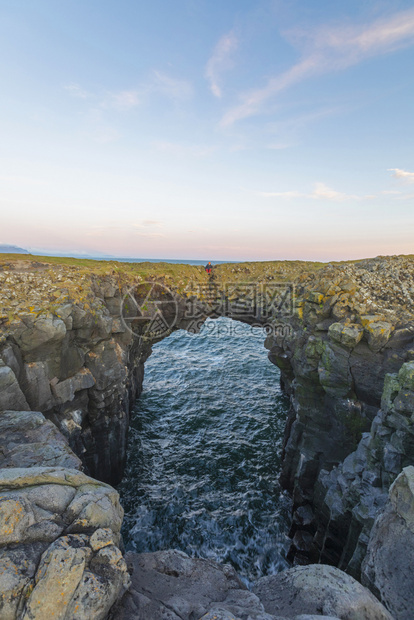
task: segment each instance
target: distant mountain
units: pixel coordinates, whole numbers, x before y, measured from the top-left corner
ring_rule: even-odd
[[[37,250],[39,249],[33,249],[30,253],[34,255],[42,256],[47,257],[67,257],[79,259],[100,260],[120,260],[110,255],[104,255],[97,253],[93,253],[89,254],[85,253],[80,253],[72,252],[68,251],[64,253],[57,251],[52,253],[47,251]]]
[[[29,252],[25,249],[16,246],[4,244],[0,244],[0,253],[8,253],[25,254],[29,254]]]

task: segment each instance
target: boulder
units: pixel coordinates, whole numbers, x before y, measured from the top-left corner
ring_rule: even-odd
[[[27,596],[33,587],[33,581],[39,562],[41,556],[47,547],[47,543],[36,543],[27,545],[15,545],[11,547],[0,548],[0,618],[3,620],[15,620],[21,617]]]
[[[123,514],[118,495],[114,489],[87,476],[78,470],[59,467],[3,468],[0,473],[0,619],[5,620],[40,620],[50,617],[66,620],[105,619],[114,602],[129,588],[129,577],[125,561],[118,547]]]
[[[265,612],[259,599],[247,589],[230,565],[220,565],[212,561],[203,559],[192,559],[183,552],[175,550],[168,550],[151,553],[136,554],[130,553],[126,555],[126,559],[133,569],[131,590],[126,594],[120,606],[114,610],[112,618],[118,620],[192,620],[201,618],[207,614],[207,618],[221,617],[225,619],[275,620],[273,616]]]
[[[35,541],[52,542],[62,534],[87,532],[92,533],[95,529],[108,528],[112,530],[115,542],[119,542],[119,535],[124,511],[120,505],[118,493],[110,486],[99,482],[74,469],[68,469],[60,467],[32,467],[30,468],[14,468],[0,470],[0,546],[15,543],[23,544]]]
[[[366,323],[365,327],[365,331],[367,335],[367,339],[369,347],[375,352],[381,350],[387,343],[393,330],[393,326],[389,323],[385,321],[374,321]]]
[[[374,597],[372,593],[350,576],[338,569],[331,566],[318,564],[316,565],[300,566],[290,569],[278,574],[259,579],[253,591],[260,599],[267,613],[292,618],[301,614],[315,615],[322,614],[337,617],[343,620],[393,620],[386,608]]]
[[[402,387],[409,390],[414,391],[414,361],[404,363],[398,374],[398,379]]]
[[[85,535],[70,535],[58,539],[43,554],[35,576],[35,583],[27,602],[22,620],[41,620],[41,618],[51,617],[63,620],[83,620],[90,618],[96,620],[104,620],[113,604],[129,588],[130,580],[125,560],[113,541],[103,549],[95,550],[90,545],[90,539]]]
[[[22,358],[21,353],[18,347],[14,344],[9,344],[2,349],[0,356],[6,366],[9,366],[13,371],[18,381],[19,379],[22,368]]]

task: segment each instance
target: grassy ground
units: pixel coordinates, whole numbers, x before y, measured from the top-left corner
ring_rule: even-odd
[[[137,263],[132,263],[112,261],[100,261],[88,259],[79,259],[67,257],[46,257],[30,255],[12,254],[0,254],[0,268],[7,269],[8,264],[13,269],[18,269],[20,265],[23,270],[30,269],[29,264],[35,269],[44,266],[49,268],[56,266],[72,268],[81,274],[94,274],[100,276],[118,274],[133,278],[138,277],[165,278],[175,280],[194,278],[198,280],[207,278],[203,266],[162,262],[158,263],[147,262]],[[285,278],[299,273],[303,271],[310,272],[316,271],[327,265],[321,262],[301,261],[265,261],[260,262],[226,263],[215,266],[214,273],[219,280],[227,279],[252,281],[264,276],[279,274]]]
[[[149,281],[158,281],[184,297],[193,294],[200,296],[200,287],[210,282],[203,266],[160,262],[131,263],[112,261],[102,261],[64,257],[48,257],[20,254],[0,254],[0,322],[4,324],[28,316],[38,316],[44,312],[57,313],[59,307],[67,303],[74,303],[86,310],[98,310],[99,303],[92,292],[93,288],[111,281],[121,292],[138,283]],[[226,283],[273,282],[291,282],[304,275],[324,267],[323,263],[296,261],[270,261],[265,262],[227,263],[216,266],[213,271],[214,281],[221,287]]]
[[[203,266],[160,262],[128,263],[124,262],[14,254],[0,254],[0,325],[17,319],[24,320],[24,316],[38,316],[44,312],[57,313],[59,308],[66,303],[73,303],[88,311],[98,311],[103,293],[95,295],[94,290],[104,290],[108,286],[115,286],[123,294],[132,286],[148,281],[156,281],[183,296],[195,295],[202,298],[203,290],[199,287],[210,282]],[[394,306],[407,313],[411,308],[403,304],[412,302],[397,284],[400,280],[410,289],[414,262],[411,255],[398,257],[380,257],[384,260],[370,259],[357,266],[358,261],[345,261],[341,263],[330,263],[345,269],[336,270],[335,277],[326,263],[306,261],[277,261],[226,263],[215,266],[213,270],[213,278],[220,290],[224,290],[224,285],[238,284],[236,287],[225,287],[229,297],[239,295],[239,284],[256,283],[290,283],[313,287],[319,293],[332,286],[332,278],[344,281],[344,291],[339,287],[337,291],[342,294],[344,304],[351,295],[349,277],[353,288],[353,294],[362,287],[361,312],[376,311],[380,308]],[[381,263],[381,270],[375,271],[378,267]],[[377,298],[375,307],[373,297]]]

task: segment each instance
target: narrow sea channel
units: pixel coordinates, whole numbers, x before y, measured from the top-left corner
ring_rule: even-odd
[[[282,437],[289,403],[279,388],[279,370],[268,361],[264,345],[265,332],[225,318],[207,321],[199,335],[192,335],[180,330],[156,345],[146,365],[143,392],[135,407],[130,433],[126,474],[119,488],[125,512],[123,534],[127,549],[141,552],[177,548],[194,557],[203,557],[232,564],[248,585],[261,576],[278,572],[287,566],[286,560],[289,501],[278,485]]]

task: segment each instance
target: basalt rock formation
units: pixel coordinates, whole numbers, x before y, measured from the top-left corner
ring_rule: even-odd
[[[387,492],[404,468],[413,464],[414,362],[414,259],[410,257],[381,257],[358,262],[326,265],[296,262],[223,265],[216,268],[213,279],[209,281],[201,268],[181,265],[122,265],[69,260],[0,257],[0,434],[3,440],[0,455],[6,477],[5,492],[16,495],[17,489],[42,485],[37,469],[49,469],[40,476],[66,478],[62,471],[77,471],[81,460],[84,473],[71,474],[65,483],[76,496],[82,486],[99,485],[86,476],[114,484],[121,479],[125,460],[130,411],[141,390],[145,363],[153,344],[179,327],[196,331],[206,318],[224,315],[253,324],[266,325],[270,332],[266,342],[270,360],[280,368],[282,385],[291,398],[291,409],[285,432],[282,483],[293,496],[292,545],[289,557],[296,564],[319,562],[335,565],[357,578],[362,579],[398,618],[405,618],[406,601],[400,609],[375,570],[378,549],[372,539],[389,524],[404,518],[400,508],[391,514]],[[16,585],[21,595],[43,581],[46,569],[39,566],[40,558],[52,544],[51,555],[63,553],[61,543],[89,572],[96,561],[89,539],[96,529],[111,528],[115,548],[119,526],[98,521],[84,531],[73,529],[67,517],[61,519],[52,537],[25,539],[26,531],[45,531],[29,516],[43,514],[25,498],[11,499],[24,505],[24,523],[12,540],[1,543],[9,554],[9,545],[39,545],[23,585]],[[59,504],[59,514],[72,515],[69,500]],[[126,583],[117,577],[111,605]],[[52,506],[39,504],[49,525]]]
[[[330,266],[310,276],[299,286],[297,314],[289,323],[293,328],[289,334],[268,340],[270,359],[280,367],[284,386],[291,396],[291,412],[286,431],[282,483],[293,494],[294,510],[291,534],[293,541],[290,557],[297,563],[320,561],[338,566],[358,578],[373,522],[387,500],[389,487],[404,467],[414,462],[413,426],[414,398],[412,378],[414,367],[414,261],[408,257],[371,259],[352,265]]]
[[[150,322],[151,308],[147,313],[149,317],[136,327],[134,332],[121,317],[121,312],[133,320],[137,313],[134,303],[126,310],[122,306],[130,288],[140,283],[140,276],[135,280],[109,275],[98,276],[76,269],[19,261],[0,269],[0,279],[3,310],[0,314],[0,380],[0,409],[15,409],[40,411],[59,428],[76,454],[81,458],[87,472],[103,481],[115,484],[121,480],[125,459],[130,410],[141,390],[145,362],[157,337],[141,337]],[[171,309],[178,312],[175,322],[180,326],[184,309],[178,304]],[[164,291],[155,290],[152,304]],[[144,299],[148,289],[144,287],[141,292]]]

